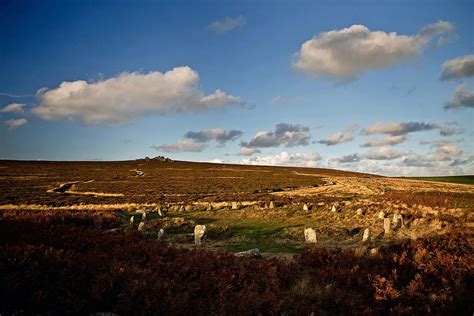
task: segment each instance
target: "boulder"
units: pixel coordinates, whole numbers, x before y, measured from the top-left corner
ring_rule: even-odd
[[[202,240],[205,238],[206,230],[206,226],[204,225],[196,225],[194,231],[194,235],[195,243],[196,245],[200,245],[202,244]]]
[[[258,248],[254,248],[249,250],[236,253],[235,255],[240,257],[247,256],[253,257],[260,258],[262,257],[260,252]]]
[[[312,228],[306,228],[304,231],[305,241],[308,243],[317,243],[317,238],[315,230]]]

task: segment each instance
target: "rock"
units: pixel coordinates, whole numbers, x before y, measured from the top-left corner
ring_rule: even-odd
[[[232,202],[232,207],[231,205],[232,209],[233,210],[237,210],[238,209],[238,205],[237,202]]]
[[[320,202],[316,204],[319,206],[323,206],[326,204],[324,202]]]
[[[134,221],[134,216],[131,216],[130,220],[130,224],[133,225]]]
[[[364,214],[363,210],[360,208],[356,210],[356,214],[360,216]]]
[[[244,256],[248,256],[252,257],[261,258],[262,257],[260,252],[258,248],[254,248],[249,250],[236,253],[236,256],[242,257]]]
[[[312,228],[306,228],[304,231],[305,241],[308,243],[317,243],[317,238],[315,230]]]
[[[308,205],[305,203],[303,206],[303,211],[309,211]]]
[[[270,210],[271,209],[274,209],[275,207],[274,203],[272,200],[269,205]]]
[[[138,231],[143,231],[144,230],[144,226],[145,224],[142,220],[142,223],[141,221],[138,227]]]
[[[384,222],[383,226],[384,232],[385,235],[389,235],[391,232],[391,222],[390,218],[384,218]]]
[[[186,205],[185,207],[185,211],[188,212],[194,211],[193,210],[193,206],[191,205]]]
[[[146,212],[145,211],[142,215],[142,220],[145,220],[147,215],[146,216]]]
[[[212,209],[212,205],[210,202],[207,206],[207,210],[206,208],[207,211],[212,211],[213,207]]]
[[[335,205],[333,205],[331,209],[331,212],[337,212],[337,209]]]
[[[362,241],[364,242],[369,240],[370,238],[370,230],[371,229],[367,228],[364,230],[363,237]]]
[[[378,215],[378,218],[382,220],[385,219],[385,212],[384,211],[380,211]]]
[[[194,231],[195,244],[197,245],[201,245],[202,243],[202,241],[205,236],[206,230],[206,226],[204,225],[196,225]]]
[[[165,233],[163,228],[161,228],[158,233],[158,240],[161,240],[163,238],[164,234]]]

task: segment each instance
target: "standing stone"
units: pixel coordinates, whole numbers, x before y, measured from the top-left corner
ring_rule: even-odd
[[[269,205],[270,210],[271,209],[274,209],[275,207],[274,203],[272,200]]]
[[[143,221],[141,222],[140,223],[138,227],[138,231],[143,231],[145,223]]]
[[[184,212],[185,210],[184,204],[183,206],[182,204],[179,208],[179,212]]]
[[[390,218],[386,218],[385,217],[383,226],[384,232],[384,234],[387,235],[391,233],[391,222]]]
[[[161,205],[158,209],[158,213],[160,217],[163,217],[164,216],[161,209]]]
[[[392,224],[394,224],[396,228],[401,227],[404,225],[403,219],[402,215],[396,213],[393,215]]]
[[[206,231],[206,226],[204,225],[196,225],[194,230],[195,244],[197,245],[201,245],[202,241],[203,237],[204,238]]]
[[[362,241],[364,242],[369,240],[371,234],[370,233],[370,229],[368,228],[367,227],[364,231],[363,235],[363,239]]]
[[[384,211],[380,211],[378,215],[378,218],[382,220],[385,219],[385,212]]]
[[[309,209],[307,204],[305,203],[303,206],[303,211],[308,211]]]
[[[337,209],[335,205],[333,205],[331,209],[331,212],[337,212]]]
[[[267,209],[269,207],[267,202],[266,204],[265,202],[264,207],[264,209]]]
[[[317,243],[317,238],[315,230],[312,228],[306,228],[304,231],[305,241],[308,243]]]
[[[210,203],[208,203],[207,207],[207,211],[212,211],[212,204]]]
[[[158,240],[161,240],[163,238],[164,234],[165,233],[163,228],[161,228],[158,233]]]
[[[363,211],[360,207],[358,210],[357,208],[356,214],[360,216],[363,215]]]
[[[130,220],[130,224],[133,225],[134,221],[134,216],[131,216]]]
[[[238,209],[238,205],[237,202],[232,202],[232,210],[237,210]]]
[[[142,220],[145,220],[147,215],[146,215],[145,211],[142,215]]]

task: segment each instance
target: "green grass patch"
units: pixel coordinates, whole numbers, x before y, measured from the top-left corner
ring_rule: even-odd
[[[413,177],[409,179],[412,179],[421,180],[439,182],[455,183],[464,184],[474,185],[474,175],[472,176],[457,176],[437,177]]]

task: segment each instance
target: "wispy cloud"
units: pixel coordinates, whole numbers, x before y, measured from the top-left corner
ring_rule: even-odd
[[[9,129],[14,129],[24,125],[27,124],[27,120],[23,118],[19,118],[21,119],[10,119],[3,122],[8,126]]]
[[[380,134],[388,134],[394,136],[398,136],[403,135],[414,132],[425,131],[431,130],[439,128],[438,124],[431,123],[417,122],[392,122],[387,124],[382,124],[378,123],[370,126],[362,130],[361,134],[365,135]]]
[[[16,103],[12,103],[7,105],[1,109],[0,108],[0,112],[6,113],[9,112],[23,112],[23,108],[25,105],[26,104]]]
[[[233,18],[231,17],[227,17],[222,20],[215,21],[213,22],[208,25],[208,29],[217,33],[223,33],[228,32],[237,28],[245,25],[247,21],[245,17],[241,15]]]

